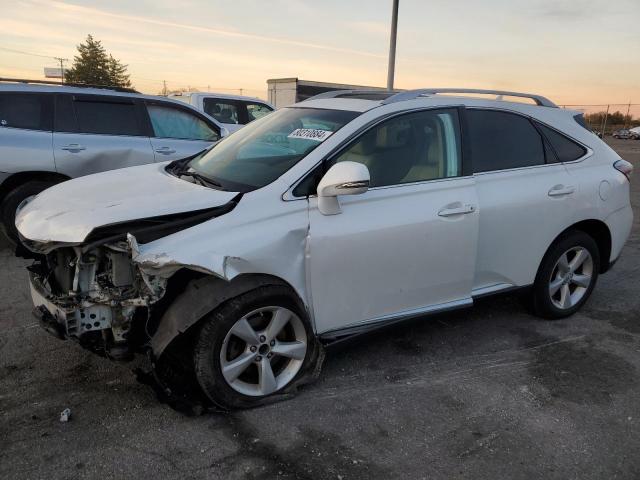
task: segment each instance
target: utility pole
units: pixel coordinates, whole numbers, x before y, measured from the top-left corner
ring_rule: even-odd
[[[163,96],[167,96],[167,87],[166,80],[163,80]]]
[[[64,84],[64,62],[68,61],[69,60],[64,58],[58,57],[52,57],[56,60],[60,62],[61,82],[61,84]]]
[[[394,85],[395,63],[396,47],[397,27],[397,23],[399,0],[393,0],[392,15],[391,29],[390,38],[390,46],[388,62],[388,67],[387,90],[393,90]]]

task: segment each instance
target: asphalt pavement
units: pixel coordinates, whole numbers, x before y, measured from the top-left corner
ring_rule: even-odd
[[[154,478],[209,479],[423,479],[640,479],[640,229],[637,217],[632,234],[615,269],[601,277],[592,297],[583,310],[571,318],[550,323],[529,315],[514,294],[481,300],[472,309],[411,322],[362,339],[356,343],[329,351],[321,378],[290,400],[248,411],[188,417],[159,402],[150,388],[137,382],[132,372],[137,363],[116,364],[87,352],[71,342],[57,340],[40,329],[33,318],[27,284],[26,261],[14,258],[6,247],[0,251],[0,479]],[[636,165],[632,200],[637,216],[640,209],[640,142],[618,140],[612,146]],[[72,411],[67,423],[58,420],[65,407]]]

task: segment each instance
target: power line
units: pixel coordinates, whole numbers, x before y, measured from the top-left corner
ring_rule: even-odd
[[[8,51],[9,52],[27,55],[39,57],[43,58],[56,59],[58,58],[54,56],[38,54],[33,53],[20,50],[7,48],[4,47],[0,47],[0,50]]]

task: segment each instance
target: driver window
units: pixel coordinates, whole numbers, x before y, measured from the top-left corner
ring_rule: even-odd
[[[375,126],[365,133],[337,157],[333,162],[352,161],[362,163],[368,167],[371,178],[371,187],[395,185],[461,176],[461,145],[459,124],[457,110],[453,109],[422,111],[394,117]]]

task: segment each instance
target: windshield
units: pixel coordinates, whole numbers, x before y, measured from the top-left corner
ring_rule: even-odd
[[[246,192],[260,188],[274,181],[318,146],[332,134],[360,114],[359,112],[305,108],[284,108],[251,123],[241,130],[226,138],[201,156],[194,159],[189,166],[196,173],[231,191]]]

